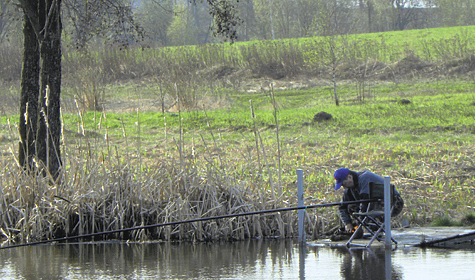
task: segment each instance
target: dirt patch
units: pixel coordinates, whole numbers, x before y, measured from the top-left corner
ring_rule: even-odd
[[[315,122],[319,122],[328,121],[333,119],[333,116],[326,112],[322,111],[314,115],[313,120]]]
[[[209,68],[202,70],[198,71],[199,76],[209,79],[222,79],[234,74],[240,70],[236,68],[231,66],[225,65],[216,65],[218,66],[213,66]]]

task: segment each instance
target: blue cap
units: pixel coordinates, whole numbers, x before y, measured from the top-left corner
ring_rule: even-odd
[[[348,175],[350,170],[346,168],[340,168],[336,170],[334,174],[334,179],[336,180],[335,189],[336,190],[337,190],[341,187],[342,183],[344,180]]]

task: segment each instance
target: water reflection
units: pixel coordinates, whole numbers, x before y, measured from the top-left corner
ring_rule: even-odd
[[[294,251],[294,243],[290,240],[275,242],[250,241],[229,243],[194,244],[148,243],[110,243],[45,245],[7,249],[0,252],[0,272],[13,278],[37,279],[68,278],[95,278],[99,275],[114,278],[135,278],[186,279],[231,277],[236,274],[249,273],[259,274],[260,267],[265,266],[267,271],[273,273],[291,264]]]
[[[373,249],[353,249],[341,248],[336,250],[340,251],[342,256],[341,273],[342,278],[346,280],[367,279],[402,279],[402,273],[398,269],[394,267],[391,261],[391,257],[392,251],[381,248]]]
[[[14,279],[89,279],[97,278],[106,279],[292,279],[418,279],[427,277],[427,264],[434,266],[428,270],[435,271],[439,267],[447,266],[452,267],[457,263],[460,268],[458,272],[462,280],[465,268],[471,268],[463,261],[475,262],[475,253],[471,251],[425,250],[415,248],[387,251],[383,248],[365,249],[329,248],[305,246],[301,247],[292,240],[254,240],[242,242],[202,244],[140,243],[107,242],[102,243],[41,245],[0,250],[0,275],[5,278]],[[455,273],[451,271],[445,276],[449,277]],[[443,272],[437,272],[437,276],[443,277]],[[421,269],[425,274],[420,277]]]

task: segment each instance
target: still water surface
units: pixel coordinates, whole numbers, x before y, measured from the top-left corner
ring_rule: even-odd
[[[387,251],[382,248],[362,249],[333,248],[305,246],[301,247],[293,240],[253,240],[230,243],[194,244],[152,243],[125,243],[119,242],[43,245],[5,249],[0,250],[0,274],[2,279],[419,279],[475,279],[475,250],[462,250],[403,248]]]

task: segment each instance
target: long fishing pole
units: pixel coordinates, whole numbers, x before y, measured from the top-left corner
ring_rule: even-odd
[[[323,207],[340,206],[352,204],[367,203],[372,202],[379,201],[379,199],[365,199],[367,200],[362,200],[330,203],[305,206],[301,206],[264,210],[249,212],[217,216],[200,218],[195,219],[172,222],[134,227],[130,228],[120,229],[95,233],[84,234],[82,235],[72,236],[54,239],[51,239],[33,242],[0,247],[0,249],[6,249],[18,247],[29,246],[62,241],[84,238],[130,231],[137,230],[147,229],[159,227],[176,225],[188,223],[212,220],[245,216],[278,212],[282,212],[296,210],[303,210]]]

